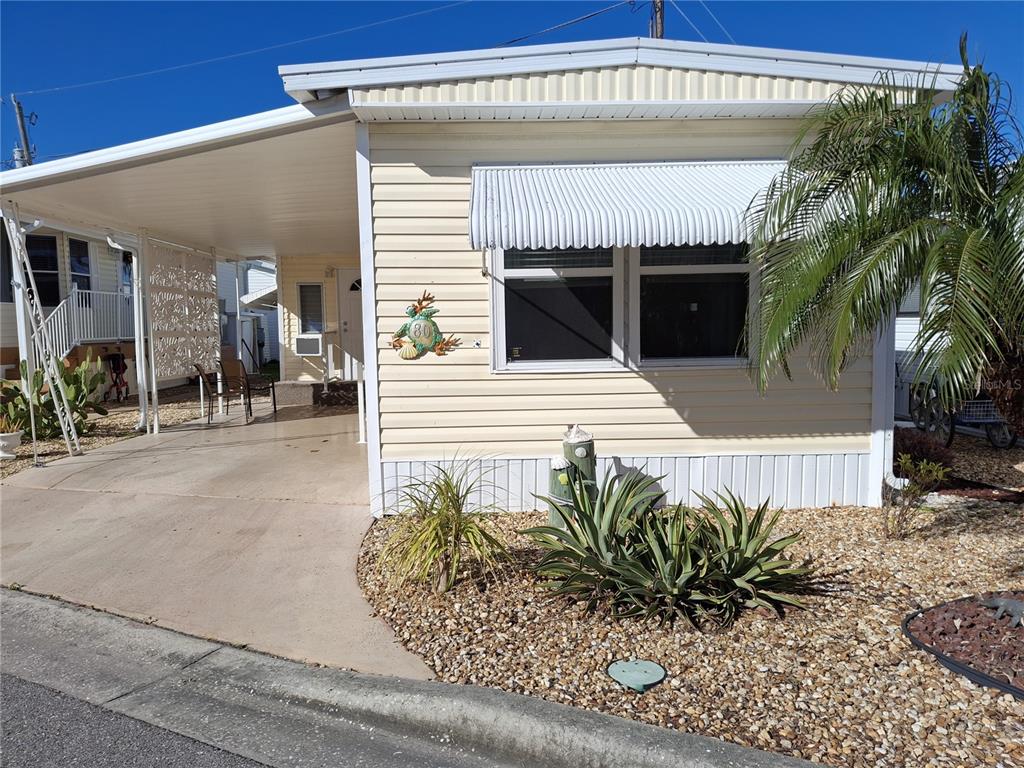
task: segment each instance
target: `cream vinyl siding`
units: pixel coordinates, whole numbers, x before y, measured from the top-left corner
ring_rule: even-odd
[[[843,83],[819,80],[683,69],[655,66],[631,65],[534,74],[511,75],[401,86],[351,89],[352,104],[357,107],[364,104],[445,103],[492,103],[631,101],[665,101],[794,100],[824,100],[843,87]]]
[[[281,283],[278,299],[284,336],[280,344],[282,380],[291,381],[322,381],[324,375],[322,358],[295,355],[295,338],[299,331],[298,302],[298,283],[317,283],[323,286],[325,332],[338,332],[337,292],[333,268],[359,267],[358,254],[325,255],[281,256],[278,261]]]
[[[871,360],[860,361],[844,376],[842,393],[829,393],[797,360],[793,382],[778,381],[767,398],[759,398],[742,369],[550,374],[495,374],[490,371],[489,282],[481,273],[481,253],[469,249],[467,230],[471,164],[509,161],[538,162],[783,158],[797,127],[793,121],[729,121],[643,123],[449,124],[442,131],[429,124],[373,124],[370,129],[382,454],[385,460],[434,458],[459,452],[491,456],[546,456],[557,452],[566,423],[578,420],[596,433],[601,454],[627,456],[863,452],[870,448]],[[441,359],[431,353],[416,361],[402,361],[388,343],[391,335],[405,320],[404,309],[426,289],[435,295],[440,330],[460,336],[463,345]]]

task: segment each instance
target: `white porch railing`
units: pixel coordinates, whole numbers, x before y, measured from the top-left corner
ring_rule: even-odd
[[[129,341],[134,339],[133,297],[119,292],[83,290],[74,287],[71,293],[55,308],[51,311],[44,321],[52,347],[52,353],[59,357],[65,357],[76,345],[103,342]],[[33,342],[37,359],[42,356],[41,346],[38,339],[33,336]]]

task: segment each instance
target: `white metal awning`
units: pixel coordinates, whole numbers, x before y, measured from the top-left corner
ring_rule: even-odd
[[[473,248],[533,249],[687,245],[738,243],[747,240],[746,212],[750,204],[786,166],[782,160],[763,161],[729,161],[511,166],[478,166],[473,168],[470,216],[470,237]]]

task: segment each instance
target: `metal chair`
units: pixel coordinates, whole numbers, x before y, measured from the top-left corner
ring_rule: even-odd
[[[243,394],[248,416],[252,418],[252,394],[271,393],[273,411],[276,413],[276,395],[273,379],[257,374],[248,374],[241,360],[234,358],[220,359],[220,365],[225,381],[230,381],[233,386],[238,386]]]

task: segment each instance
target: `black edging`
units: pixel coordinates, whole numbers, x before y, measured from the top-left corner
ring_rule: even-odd
[[[976,595],[942,603],[932,607],[915,611],[905,617],[901,623],[901,631],[915,647],[931,654],[944,666],[954,672],[962,675],[978,685],[997,689],[1020,700],[1024,700],[1024,689],[1018,688],[978,670],[971,666],[947,656],[937,649],[919,640],[909,629],[909,624],[915,619],[926,611],[954,603],[976,599]]]

